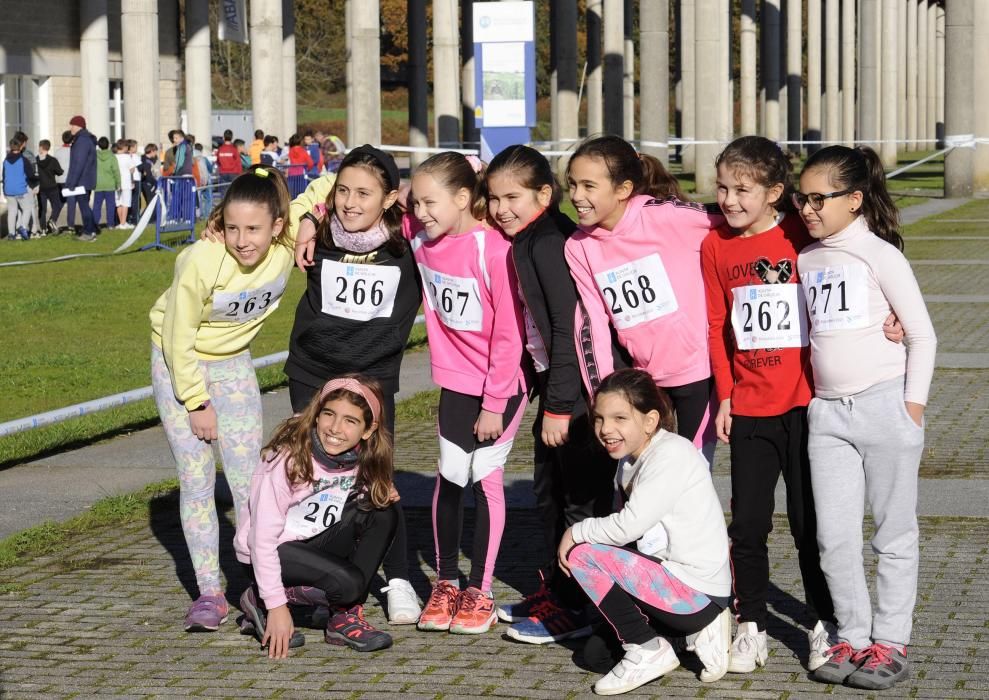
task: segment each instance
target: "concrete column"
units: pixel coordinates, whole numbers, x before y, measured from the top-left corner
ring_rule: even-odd
[[[188,2],[185,7],[185,98],[187,114],[187,129],[206,147],[211,147],[211,112],[212,108],[209,9],[208,3]],[[130,100],[130,87],[125,78],[125,123],[130,134],[130,120],[127,116],[127,104]],[[141,44],[135,48],[142,61],[147,63],[148,51],[142,36]],[[122,12],[127,5],[152,4],[156,13],[158,4],[123,0],[121,4]],[[129,32],[125,29],[123,14],[122,21],[122,42],[126,44]],[[148,83],[148,76],[139,74],[138,80]],[[241,137],[247,140],[250,135],[245,134]]]
[[[408,53],[409,57],[408,72],[408,104],[409,146],[417,148],[425,148],[429,146],[428,138],[429,122],[428,117],[427,40],[426,0],[409,0],[407,6],[407,18],[409,41]],[[413,168],[422,163],[428,156],[424,153],[411,153],[410,162]]]
[[[943,142],[945,134],[944,122],[945,116],[945,13],[943,5],[936,5],[936,111],[935,115],[936,125],[936,136],[938,140],[937,148],[943,148]]]
[[[906,50],[906,150],[917,151],[918,124],[917,81],[918,77],[917,26],[916,0],[905,0],[906,4],[907,23]]]
[[[344,14],[345,28],[346,61],[345,66],[346,92],[346,105],[354,105],[354,55],[352,49],[354,42],[354,8],[355,0],[345,0],[345,10]],[[348,110],[347,119],[346,144],[353,146],[355,137],[354,130],[355,118],[350,115],[350,110]]]
[[[680,60],[680,72],[681,78],[679,107],[681,124],[680,137],[684,139],[695,139],[696,91],[696,63],[695,30],[696,0],[680,0],[679,6],[680,34],[677,50]],[[688,172],[693,172],[696,164],[696,152],[694,146],[683,146],[681,150],[681,161],[683,169]]]
[[[787,47],[787,140],[794,141],[801,140],[802,126],[802,0],[787,0],[787,15],[786,19]],[[794,152],[800,152],[800,146],[791,143],[789,149]]]
[[[917,138],[922,141],[928,138],[927,117],[927,76],[929,64],[927,45],[927,0],[920,0],[913,4],[917,14],[917,33],[918,37],[917,48],[918,57],[917,64],[918,68],[917,83]],[[917,144],[919,150],[928,150],[932,144],[925,142],[921,142]]]
[[[899,20],[897,7],[900,0],[882,0],[882,28],[879,35],[882,49],[881,78],[881,137],[884,142],[878,150],[886,169],[895,169],[897,164],[897,111],[898,73],[901,69],[897,62],[898,50],[898,34]]]
[[[741,0],[740,32],[740,127],[742,135],[752,135],[757,133],[756,84],[756,45],[755,0]]]
[[[643,141],[666,142],[669,137],[669,0],[653,0],[640,5],[640,22],[639,48],[641,65],[651,67],[640,74],[640,136]],[[664,164],[668,164],[669,149],[643,145],[641,150],[660,159]]]
[[[842,118],[841,139],[844,144],[850,147],[854,145],[856,133],[856,17],[856,9],[854,0],[846,0],[842,4],[841,31],[841,46]]]
[[[807,128],[805,140],[812,141],[820,140],[822,136],[821,89],[821,61],[822,9],[821,0],[807,0]],[[811,153],[819,149],[818,145],[811,144],[808,149]]]
[[[476,104],[474,67],[475,61],[473,42],[473,2],[461,2],[460,7],[460,31],[462,124],[463,140],[467,145],[480,145],[480,130],[475,126],[474,111]]]
[[[353,143],[347,145],[354,146],[366,143],[377,144],[381,143],[380,70],[380,8],[378,0],[361,0],[352,6],[353,40],[351,48],[353,59],[353,100],[348,109],[348,122],[352,119]]]
[[[840,13],[839,0],[825,0],[825,106],[824,139],[832,143],[836,143],[840,140],[842,132],[841,115],[841,96],[839,92],[839,45],[839,23]]]
[[[929,2],[927,9],[928,16],[927,21],[927,54],[928,58],[927,85],[926,93],[927,97],[926,107],[927,139],[937,139],[936,131],[937,119],[936,113],[937,95],[937,54],[936,26],[937,18],[937,2]],[[936,144],[930,143],[927,148],[934,148]]]
[[[763,135],[772,140],[779,140],[780,108],[779,100],[780,54],[780,0],[763,0],[761,21],[762,29],[762,78],[765,91],[765,107],[763,117]],[[698,24],[701,16],[698,12]]]
[[[282,0],[282,17],[283,21],[282,40],[282,87],[280,93],[283,110],[283,127],[285,140],[297,131],[297,105],[295,21],[293,0]]]
[[[879,67],[876,61],[876,50],[880,32],[880,0],[861,0],[860,11],[860,23],[861,33],[859,59],[861,74],[861,83],[859,87],[859,140],[870,141],[878,140],[880,136],[880,106],[877,99],[877,88],[879,84]],[[876,144],[867,144],[874,148]]]
[[[575,139],[579,138],[579,117],[577,65],[577,22],[578,12],[576,0],[553,0],[552,10],[551,35],[553,39],[552,59],[553,63],[552,75],[555,83],[555,101],[553,138],[561,140]],[[567,143],[554,144],[557,149],[566,149]]]
[[[80,70],[82,93],[82,114],[87,121],[87,129],[96,136],[110,136],[108,99],[109,89],[108,66],[108,47],[107,0],[82,0],[80,10],[81,37],[80,42]],[[59,127],[65,129],[67,124]]]
[[[788,41],[787,22],[788,0],[781,0],[780,22],[781,28],[780,44],[779,105],[780,118],[779,123],[779,134],[781,140],[786,139],[788,132],[787,128],[788,110],[788,102],[787,89],[788,85],[787,74]]]
[[[461,141],[460,59],[458,41],[458,10],[456,0],[433,0],[433,84],[435,135],[438,147],[459,146]]]
[[[158,56],[158,16],[156,0],[121,0],[121,47],[123,63],[124,93],[124,120],[126,137],[136,139],[143,150],[144,144],[158,142],[160,137],[158,88],[159,84],[159,62],[147,60],[148,55]],[[209,79],[208,21],[207,17],[206,30],[207,39],[206,72],[207,84]],[[203,139],[209,137],[208,110],[206,131],[201,131]]]
[[[720,0],[718,12],[721,19],[719,23],[719,53],[718,57],[719,67],[718,81],[721,96],[719,112],[718,137],[721,141],[726,143],[732,139],[734,128],[734,100],[731,65],[731,34],[730,30],[731,16],[731,0]]]
[[[719,21],[725,19],[719,14],[720,0],[695,0],[695,91],[697,108],[695,119],[695,136],[698,141],[712,141],[717,138],[718,111],[720,107],[719,86],[719,45],[720,36]],[[700,144],[695,147],[696,155],[695,174],[696,192],[701,195],[712,194],[715,189],[716,171],[713,163],[720,149],[717,144]]]
[[[585,89],[587,97],[587,122],[586,131],[588,136],[603,133],[605,126],[603,108],[602,24],[603,14],[603,0],[588,0],[585,14],[586,54],[587,65]]]
[[[624,59],[623,82],[623,132],[625,140],[631,140],[635,138],[636,111],[635,106],[635,48],[633,35],[634,23],[634,16],[636,3],[632,0],[623,0],[624,4],[623,17],[623,34],[624,40],[623,47]]]
[[[977,139],[989,139],[989,96],[986,91],[987,80],[989,80],[989,3],[982,0],[976,0],[974,6],[972,38],[973,56],[973,66],[972,83],[975,88],[972,92],[972,107],[973,127],[972,131]],[[989,192],[989,143],[977,143],[972,156],[973,178],[973,194],[977,196],[986,196]],[[957,131],[949,131],[949,134],[961,133]]]
[[[906,67],[907,45],[907,5],[902,2],[897,2],[897,29],[898,33],[897,52],[897,79],[898,83],[897,98],[897,138],[902,141],[906,138],[906,116],[907,112],[906,99],[907,74]],[[905,145],[901,143],[897,147],[906,151]]]
[[[281,84],[283,79],[282,62],[282,0],[253,0],[250,4],[250,41],[253,119],[256,129],[285,138],[281,97]]]
[[[611,134],[622,135],[624,130],[623,100],[624,60],[624,0],[604,0],[604,62],[603,85],[604,111],[604,131]]]
[[[976,86],[974,82],[975,34],[974,23],[978,8],[983,5],[983,0],[951,0],[945,7],[945,75],[946,83],[945,128],[947,137],[975,133],[974,92]],[[945,197],[970,197],[973,193],[974,159],[975,150],[970,148],[955,148],[945,155]],[[981,20],[982,9],[977,13]]]

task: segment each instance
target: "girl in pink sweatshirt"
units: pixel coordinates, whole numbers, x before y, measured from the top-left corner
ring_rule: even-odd
[[[612,332],[628,353],[633,367],[649,372],[658,386],[665,389],[674,404],[678,433],[701,447],[710,411],[712,384],[708,347],[705,293],[700,264],[700,245],[710,229],[722,224],[722,216],[708,213],[703,205],[685,202],[674,180],[656,159],[638,154],[627,142],[616,136],[602,136],[582,142],[569,162],[567,177],[571,199],[577,211],[579,229],[565,245],[566,258],[580,294],[583,310],[578,309],[575,333],[582,349],[582,370],[589,392],[594,392],[601,380],[622,364],[612,355]]]
[[[362,611],[370,583],[393,539],[398,518],[394,503],[392,438],[382,421],[382,393],[376,381],[359,375],[348,375],[328,381],[302,412],[281,423],[265,450],[265,457],[253,476],[248,502],[240,515],[234,544],[238,560],[249,566],[253,584],[241,595],[240,606],[251,629],[272,658],[285,658],[289,647],[301,646],[305,639],[295,632],[288,604],[297,603],[330,607],[324,638],[327,643],[348,646],[357,651],[373,651],[391,646],[391,636],[367,624]]]
[[[423,283],[424,306],[434,382],[442,388],[438,414],[440,449],[439,468],[433,501],[433,523],[437,562],[437,581],[417,626],[423,630],[447,630],[457,633],[484,633],[497,620],[490,588],[505,521],[503,469],[524,411],[525,383],[520,367],[523,343],[522,319],[510,257],[510,241],[484,223],[487,205],[484,193],[482,163],[449,151],[432,156],[416,170],[411,184],[415,218],[407,217],[406,225]],[[460,591],[457,566],[462,525],[463,491],[471,480],[477,508],[472,565],[467,588]]]

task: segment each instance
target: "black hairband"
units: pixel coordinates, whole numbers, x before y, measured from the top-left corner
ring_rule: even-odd
[[[386,173],[391,189],[398,189],[400,182],[400,176],[398,168],[393,158],[384,152],[368,144],[365,144],[356,148],[349,152],[348,156],[363,154],[374,158]]]

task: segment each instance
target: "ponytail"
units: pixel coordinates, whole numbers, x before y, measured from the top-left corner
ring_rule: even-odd
[[[627,180],[632,183],[634,193],[659,198],[673,197],[687,201],[676,179],[669,173],[658,159],[648,155],[640,155],[627,141],[617,136],[607,135],[588,139],[581,143],[570,158],[570,165],[578,157],[587,157],[602,160],[608,171],[612,185],[617,187]],[[568,163],[567,176],[569,180],[570,167]]]
[[[677,180],[663,165],[656,157],[646,154],[639,154],[639,159],[642,167],[643,181],[641,194],[646,194],[659,199],[674,198],[683,201],[689,201],[681,189]]]
[[[433,155],[416,168],[416,173],[425,173],[430,175],[449,192],[454,193],[463,188],[467,189],[471,194],[470,212],[474,219],[484,221],[487,217],[488,212],[486,182],[486,164],[475,156],[465,156],[452,150]]]

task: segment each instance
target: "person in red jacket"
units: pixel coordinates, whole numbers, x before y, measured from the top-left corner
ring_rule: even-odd
[[[297,132],[289,138],[289,167],[287,172],[288,176],[292,176],[305,175],[307,171],[313,169],[314,165],[313,160],[307,150],[302,144],[302,138]]]
[[[232,182],[235,178],[243,172],[243,167],[239,150],[233,143],[233,135],[231,130],[227,129],[223,134],[224,142],[217,148],[216,155],[217,167],[220,181],[226,183]]]

